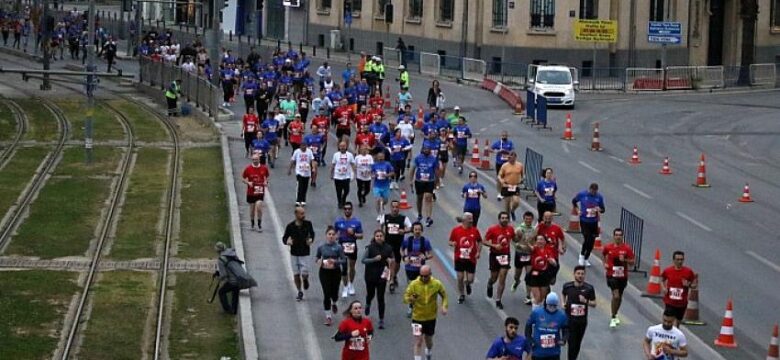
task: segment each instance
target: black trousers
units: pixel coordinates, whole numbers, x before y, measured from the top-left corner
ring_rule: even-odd
[[[576,360],[579,354],[581,346],[585,333],[587,326],[587,321],[570,321],[569,324],[568,352],[568,360]]]
[[[374,297],[376,295],[377,300],[378,304],[379,318],[384,320],[385,308],[385,297],[386,281],[380,279],[380,281],[370,281],[369,279],[365,279],[367,292],[366,297],[366,307],[370,307]]]
[[[176,110],[177,108],[177,99],[175,98],[166,97],[167,107],[168,114],[169,116],[174,115],[178,112]]]
[[[405,173],[405,167],[406,163],[405,159],[400,159],[402,160],[396,160],[392,161],[392,165],[394,168],[396,176],[396,181],[400,181],[400,177],[404,175]]]
[[[334,181],[338,203],[338,207],[341,208],[343,207],[350,191],[350,185],[351,179],[342,179],[344,180],[335,179]]]
[[[542,219],[544,212],[549,211],[554,213],[556,208],[556,203],[554,202],[550,203],[546,203],[538,201],[537,200],[537,205],[538,219]]]
[[[598,234],[598,222],[586,222],[580,221],[580,226],[584,241],[583,242],[581,253],[586,259],[588,259],[593,249],[595,243],[595,239]]]
[[[338,301],[338,292],[341,279],[341,272],[339,268],[331,269],[326,269],[320,268],[319,275],[320,282],[323,292],[323,307],[325,311],[331,310],[331,306]]]
[[[255,99],[254,95],[244,95],[245,108],[247,113],[249,112],[249,107],[254,108],[255,106]],[[264,117],[261,113],[257,113],[259,119],[264,119]]]
[[[358,178],[357,182],[358,188],[358,193],[357,191],[358,198],[361,203],[366,203],[366,196],[370,193],[371,189],[370,185],[371,181],[367,181],[359,180]]]
[[[239,295],[239,290],[240,290],[237,286],[229,284],[228,282],[225,282],[218,291],[220,302],[224,311],[233,314],[237,314]],[[231,300],[229,304],[228,302],[227,296],[229,292],[231,295]]]
[[[296,202],[306,202],[306,197],[309,185],[310,177],[306,177],[298,175],[296,175],[297,183],[297,191]]]

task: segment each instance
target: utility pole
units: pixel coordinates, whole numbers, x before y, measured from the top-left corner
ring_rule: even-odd
[[[94,75],[87,75],[86,80],[87,108],[85,122],[85,145],[85,160],[87,165],[91,165],[93,158],[93,117],[95,109],[95,105],[94,92],[97,86],[97,78],[94,74],[97,71],[95,61],[96,44],[95,31],[95,17],[96,13],[95,0],[89,0],[88,15],[88,46],[84,48],[87,52],[87,66],[86,71]]]
[[[218,89],[220,88],[220,72],[219,72],[221,42],[222,32],[221,28],[220,13],[224,7],[225,0],[213,0],[212,17],[211,42],[209,55],[212,73],[212,84]],[[218,92],[217,90],[211,100],[212,104],[213,114],[215,121],[218,119],[219,107]]]

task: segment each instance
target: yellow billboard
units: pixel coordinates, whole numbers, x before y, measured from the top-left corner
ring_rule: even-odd
[[[602,42],[613,43],[617,41],[617,20],[594,20],[576,19],[574,25],[574,32],[575,40],[591,42]]]

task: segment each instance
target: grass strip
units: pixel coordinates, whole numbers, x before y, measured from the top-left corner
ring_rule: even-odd
[[[205,301],[211,294],[208,287],[211,280],[210,274],[200,273],[176,273],[176,277],[171,326],[169,338],[169,353],[171,359],[219,359],[225,355],[236,360],[239,356],[235,316],[224,313],[216,300],[211,305]]]
[[[137,141],[148,142],[161,142],[170,141],[170,137],[167,132],[163,124],[152,114],[145,110],[141,107],[125,100],[112,100],[107,101],[127,117],[133,128],[133,131]]]
[[[149,312],[152,311],[151,304],[151,298],[155,293],[155,283],[152,273],[136,272],[106,272],[101,274],[99,279],[93,287],[92,309],[84,334],[84,339],[79,352],[79,359],[97,359],[132,360],[144,358],[144,354],[148,355],[150,348],[144,348],[144,329]]]
[[[183,150],[182,182],[180,216],[180,234],[178,242],[178,257],[187,258],[207,258],[213,255],[213,244],[218,241],[229,243],[228,218],[221,150],[218,146],[217,147],[195,148]]]
[[[49,149],[41,147],[30,147],[28,148],[18,148],[8,164],[0,172],[0,217],[8,212],[9,208],[15,203],[21,193],[27,185],[34,175],[36,170],[49,151]]]
[[[165,195],[169,185],[168,180],[167,167],[170,151],[156,148],[143,148],[138,151],[136,161],[131,176],[111,253],[111,258],[119,260],[126,260],[138,258],[149,258],[155,255],[159,238],[158,221],[160,214],[161,201]]]
[[[42,106],[40,100],[30,99],[17,99],[16,102],[23,110],[27,116],[28,120],[27,132],[24,138],[25,140],[48,141],[55,141],[58,137],[58,123],[54,115],[46,107]]]
[[[82,177],[89,176],[104,176],[116,174],[118,166],[123,150],[118,148],[103,146],[97,146],[93,147],[91,164],[87,165],[85,161],[86,157],[84,147],[69,147],[64,149],[62,158],[53,175],[64,176]]]
[[[9,141],[13,139],[16,135],[16,121],[13,113],[4,102],[0,102],[0,141]]]
[[[113,112],[98,104],[97,104],[93,112],[93,139],[96,141],[119,140],[125,139],[125,133],[123,128]],[[72,99],[74,100],[58,100],[54,102],[63,112],[71,125],[70,139],[82,139],[84,135],[83,129],[89,110],[85,101]]]
[[[3,286],[2,296],[0,296],[0,312],[2,316],[0,323],[0,353],[4,359],[40,359],[49,358],[56,348],[63,324],[63,320],[72,297],[78,290],[76,283],[78,274],[70,272],[36,271],[8,271],[0,272],[0,282]]]

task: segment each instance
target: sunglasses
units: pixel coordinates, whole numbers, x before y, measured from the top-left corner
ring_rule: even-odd
[[[427,279],[431,277],[431,275],[419,275],[420,278]]]

